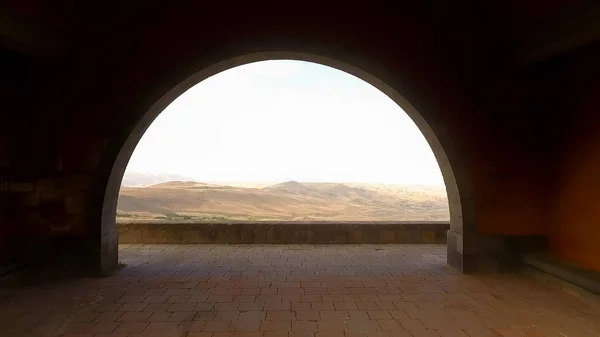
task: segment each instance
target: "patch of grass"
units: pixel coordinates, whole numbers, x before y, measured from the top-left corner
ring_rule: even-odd
[[[182,214],[174,213],[166,213],[165,216],[167,220],[181,220],[181,219],[185,220],[189,220],[193,218],[192,216]]]
[[[198,219],[205,220],[227,220],[231,219],[227,216],[219,215],[204,215],[200,217],[198,217]]]
[[[230,220],[230,216],[220,215],[203,215],[195,216],[176,213],[167,213],[162,217],[155,217],[155,219],[174,220]]]

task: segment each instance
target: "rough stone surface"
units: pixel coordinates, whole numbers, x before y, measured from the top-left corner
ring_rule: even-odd
[[[121,261],[127,265],[113,276],[51,283],[21,289],[4,287],[0,292],[0,336],[127,337],[272,337],[283,336],[334,337],[499,336],[597,336],[600,332],[600,307],[524,276],[514,275],[477,276],[460,274],[446,265],[444,245],[392,245],[121,245]]]
[[[317,244],[333,243],[340,244],[417,243],[446,243],[446,232],[449,227],[449,223],[439,222],[295,222],[242,222],[224,223],[130,222],[117,224],[120,243],[177,244],[185,243],[190,244],[208,243],[235,244]]]

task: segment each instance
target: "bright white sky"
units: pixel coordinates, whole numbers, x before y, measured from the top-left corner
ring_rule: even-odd
[[[339,70],[313,63],[287,60],[277,60],[252,63],[227,70],[200,83],[183,94],[164,110],[148,129],[135,150],[127,168],[131,172],[176,174],[208,182],[280,182],[292,180],[310,182],[345,182],[444,185],[440,169],[428,144],[418,128],[399,106],[379,90],[360,79]]]

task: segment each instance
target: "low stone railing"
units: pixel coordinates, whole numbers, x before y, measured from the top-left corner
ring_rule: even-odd
[[[421,221],[386,222],[255,222],[248,221],[222,222],[215,221],[207,222],[164,221],[130,221],[117,223],[120,244],[206,244],[210,243],[231,244],[374,244],[395,243],[402,244],[433,243],[442,244],[446,243],[446,232],[449,228],[449,222]]]

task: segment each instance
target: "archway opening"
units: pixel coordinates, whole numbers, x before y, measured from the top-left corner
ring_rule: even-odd
[[[265,52],[246,55],[214,64],[195,74],[169,91],[155,104],[133,125],[128,137],[122,145],[115,159],[109,159],[113,164],[104,195],[104,203],[102,215],[101,236],[108,238],[102,243],[101,256],[102,268],[115,264],[118,258],[117,237],[122,237],[120,229],[118,236],[116,223],[118,195],[128,162],[144,133],[160,113],[184,93],[195,85],[209,78],[226,70],[239,66],[256,62],[272,60],[291,60],[311,62],[336,69],[356,77],[382,92],[403,110],[421,132],[428,144],[438,164],[446,188],[450,221],[450,228],[456,228],[458,235],[462,235],[462,214],[460,197],[457,184],[448,159],[437,137],[428,124],[409,102],[390,86],[368,73],[346,63],[318,55],[292,52]],[[452,257],[448,254],[448,260],[457,260],[451,263],[461,269],[459,258],[455,253],[462,254],[462,242],[454,241],[448,244],[448,250],[454,253]],[[161,234],[165,243],[173,242],[168,233],[163,230]],[[239,230],[234,235],[243,243],[247,243],[240,234]],[[387,233],[389,242],[389,232],[394,233],[395,229],[391,228]],[[300,237],[307,237],[311,234],[301,233]],[[445,237],[447,227],[442,230]],[[430,235],[432,231],[428,231],[424,237]],[[179,236],[174,240],[185,240]],[[214,237],[214,231],[207,234]],[[290,237],[283,237],[284,243]],[[252,229],[256,234],[256,228]]]
[[[328,222],[391,222],[422,221],[442,224],[449,222],[449,210],[443,178],[433,153],[421,132],[399,105],[372,85],[348,73],[316,63],[290,60],[272,60],[251,63],[226,70],[199,83],[174,100],[156,119],[144,134],[133,153],[121,185],[117,213],[117,222],[145,222],[192,221],[204,223],[227,221]]]

